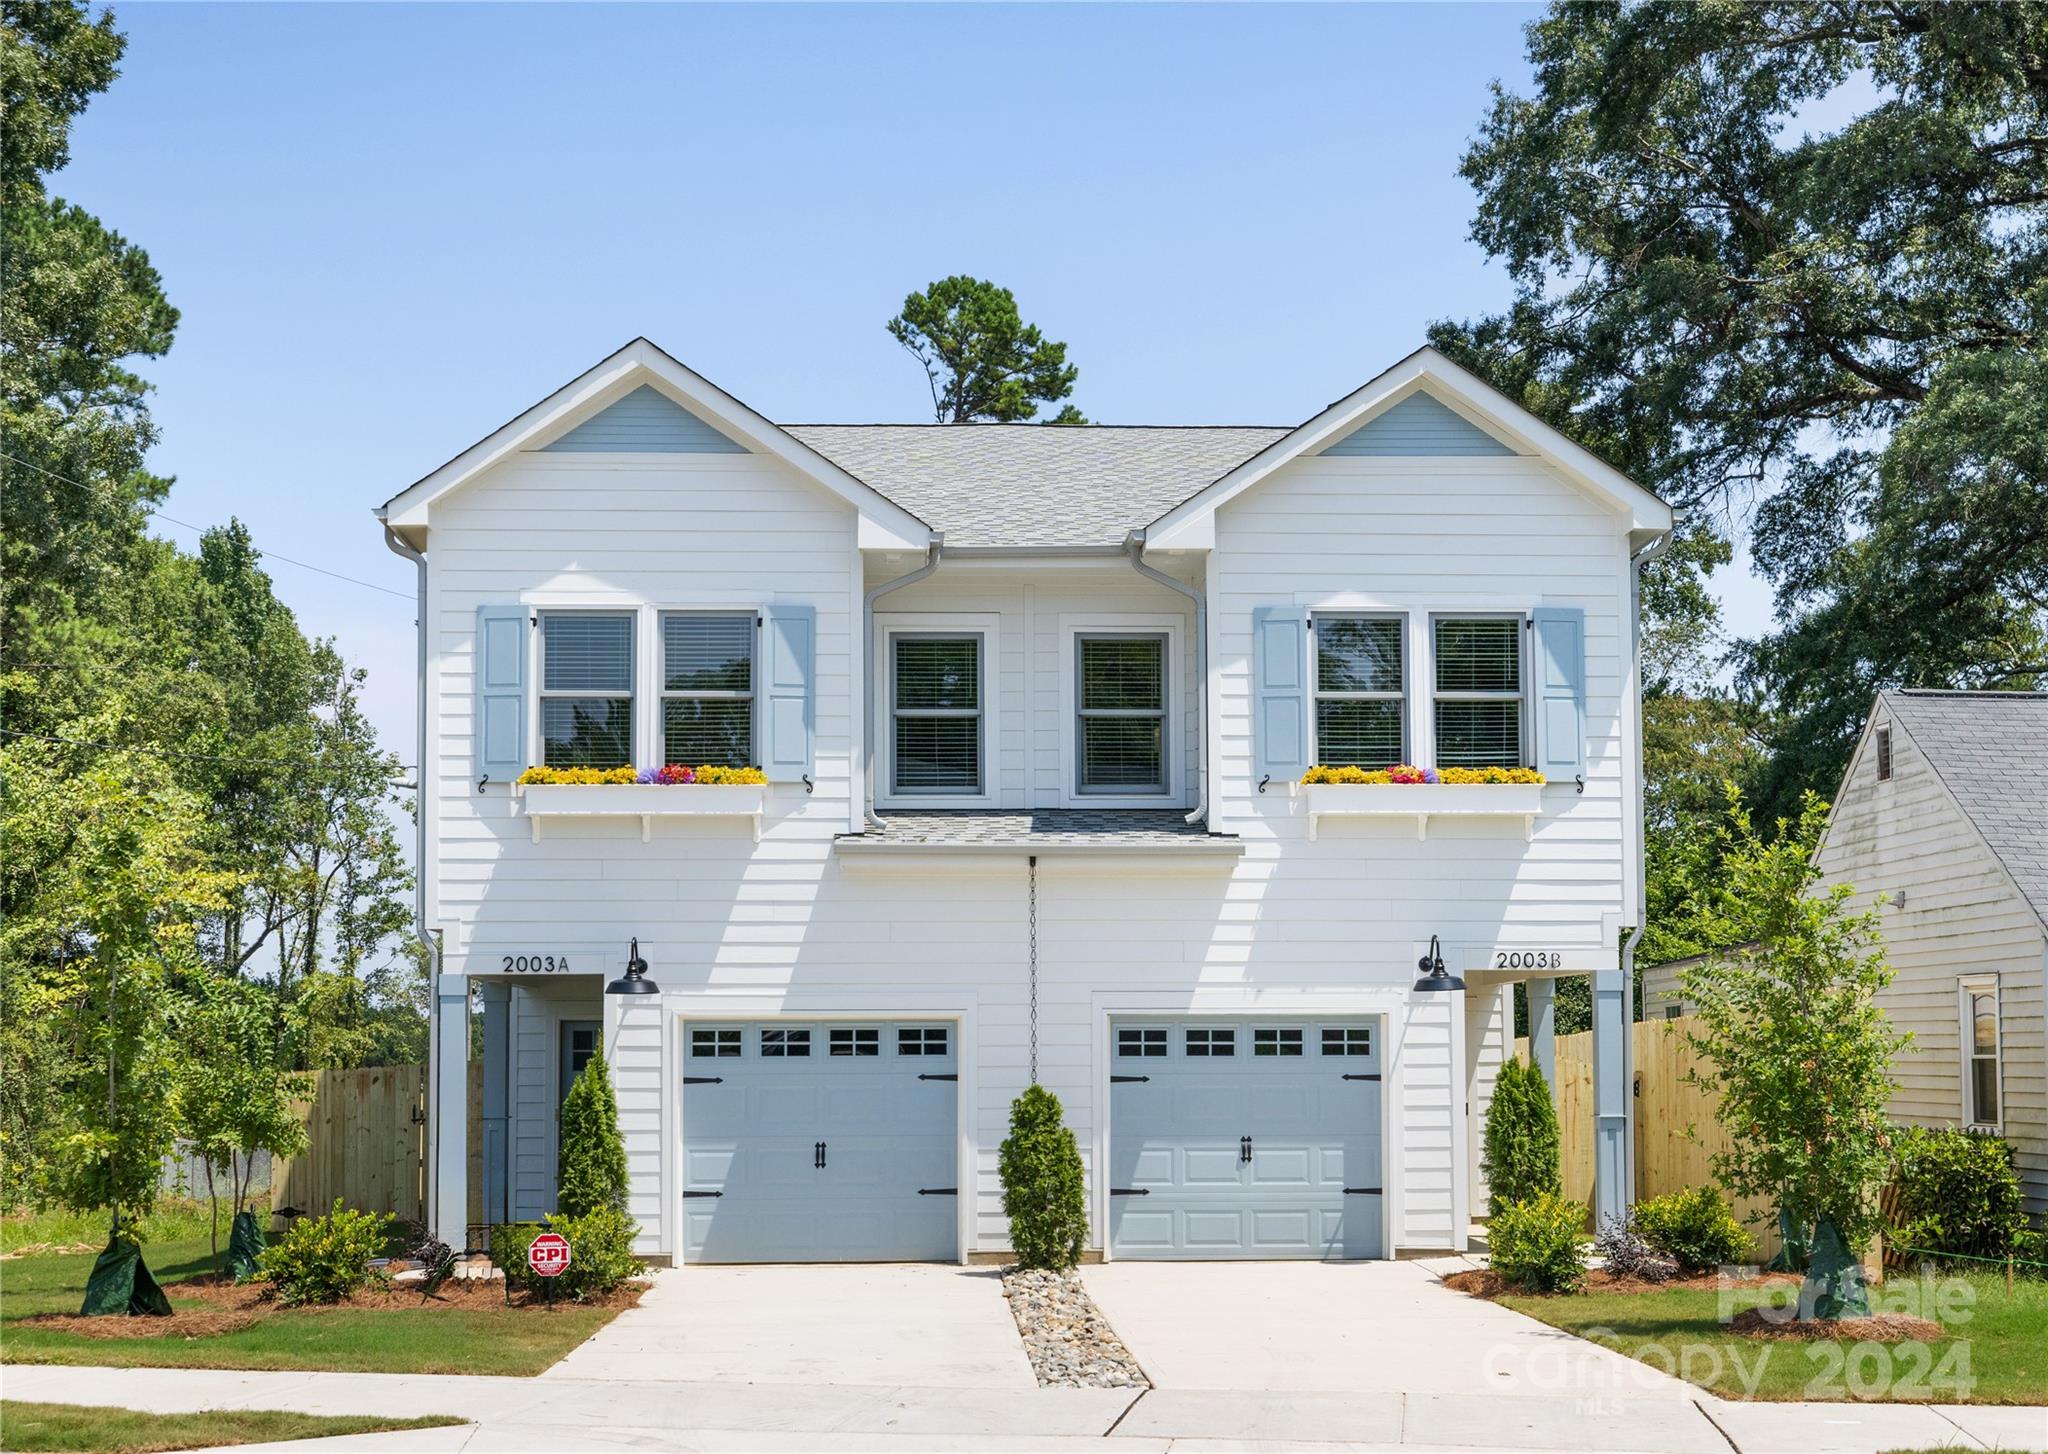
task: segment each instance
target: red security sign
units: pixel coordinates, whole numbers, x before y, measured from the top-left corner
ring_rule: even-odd
[[[551,1278],[559,1275],[569,1267],[571,1262],[571,1247],[569,1241],[559,1233],[545,1232],[536,1237],[529,1247],[527,1258],[532,1273],[544,1278]]]

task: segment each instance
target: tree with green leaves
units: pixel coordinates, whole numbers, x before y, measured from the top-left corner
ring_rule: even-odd
[[[1024,324],[1012,291],[981,279],[958,275],[939,280],[907,297],[899,314],[887,322],[888,332],[918,360],[926,373],[937,423],[960,423],[978,420],[1017,422],[1034,419],[1041,403],[1055,403],[1071,396],[1079,371],[1066,361],[1066,344],[1045,339],[1038,327]],[[1056,424],[1082,424],[1088,422],[1070,402],[1050,422]]]
[[[1489,1215],[1498,1216],[1505,1207],[1532,1200],[1543,1193],[1562,1194],[1560,1132],[1551,1090],[1538,1066],[1512,1057],[1502,1064],[1497,1075],[1484,1126],[1482,1165],[1488,1184]]]
[[[601,1209],[624,1214],[630,1189],[627,1157],[618,1123],[616,1097],[602,1049],[596,1050],[573,1082],[560,1110],[560,1147],[556,1211],[566,1218],[581,1218]]]
[[[1823,887],[1814,854],[1827,823],[1828,806],[1808,793],[1797,819],[1780,819],[1773,837],[1759,835],[1739,794],[1729,788],[1720,880],[1706,907],[1707,935],[1719,947],[1681,977],[1683,993],[1698,1007],[1685,1038],[1702,1059],[1687,1078],[1711,1095],[1732,1148],[1715,1156],[1715,1174],[1733,1194],[1775,1201],[1791,1228],[1815,1228],[1814,1254],[1801,1300],[1802,1316],[1832,1318],[1869,1312],[1857,1255],[1882,1224],[1876,1196],[1891,1167],[1891,1136],[1885,1111],[1893,1090],[1892,1060],[1911,1037],[1893,1030],[1875,996],[1892,978],[1881,944],[1876,908],[1852,911],[1853,886]]]
[[[1032,1084],[1012,1104],[1010,1134],[999,1146],[999,1168],[1005,1215],[1009,1220],[1012,1245],[1022,1268],[1065,1271],[1077,1266],[1088,1232],[1084,1170],[1073,1131],[1064,1125],[1061,1101],[1043,1086]]]
[[[1435,327],[1432,341],[1674,503],[1684,523],[1679,549],[1653,575],[1705,568],[1724,553],[1729,518],[1754,510],[1754,556],[1778,589],[1778,630],[1741,651],[1746,687],[1775,706],[1759,800],[1775,812],[1794,812],[1802,788],[1831,789],[1876,689],[1897,685],[2028,687],[2048,681],[2048,485],[2041,445],[2048,374],[2040,356],[2048,295],[2048,4],[1936,4],[1913,0],[1651,0],[1626,5],[1559,0],[1527,30],[1535,86],[1527,96],[1499,90],[1462,167],[1480,196],[1473,237],[1509,270],[1517,296],[1503,315]]]

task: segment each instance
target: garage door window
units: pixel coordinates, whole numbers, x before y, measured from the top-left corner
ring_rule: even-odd
[[[1164,1058],[1168,1053],[1167,1031],[1163,1028],[1123,1028],[1118,1031],[1118,1056],[1130,1058]]]
[[[811,1032],[807,1029],[762,1029],[761,1034],[761,1053],[764,1058],[805,1058],[810,1055],[811,1043]]]
[[[1372,1052],[1370,1027],[1326,1027],[1321,1031],[1322,1054],[1329,1056],[1369,1056]]]
[[[943,1027],[903,1027],[898,1030],[897,1050],[900,1056],[944,1056],[947,1052],[947,1030]]]
[[[871,1028],[835,1029],[830,1032],[830,1055],[836,1057],[870,1057],[879,1055],[879,1031]]]
[[[691,1035],[691,1055],[695,1058],[738,1058],[742,1053],[742,1031],[737,1028],[727,1029],[695,1029]]]
[[[1188,1056],[1194,1058],[1210,1057],[1215,1058],[1234,1056],[1235,1032],[1229,1029],[1190,1029],[1185,1032],[1185,1051]]]
[[[1261,1028],[1254,1031],[1254,1057],[1300,1057],[1303,1053],[1304,1032],[1298,1028]]]

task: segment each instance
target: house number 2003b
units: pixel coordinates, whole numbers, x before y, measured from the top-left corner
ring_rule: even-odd
[[[537,955],[502,955],[503,972],[514,973],[569,973],[569,964],[567,955]]]
[[[1498,969],[1550,969],[1563,967],[1564,955],[1559,951],[1519,950],[1514,951],[1495,950],[1493,968]]]

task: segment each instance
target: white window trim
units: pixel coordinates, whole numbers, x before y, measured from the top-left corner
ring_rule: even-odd
[[[1169,613],[1063,613],[1058,617],[1060,685],[1060,806],[1079,808],[1185,808],[1186,804],[1186,749],[1191,729],[1192,704],[1184,699],[1184,617]],[[1079,638],[1117,635],[1165,637],[1163,700],[1166,705],[1163,753],[1166,770],[1166,790],[1162,793],[1120,794],[1080,791],[1077,743],[1079,712],[1077,681]]]
[[[896,810],[964,808],[993,808],[999,801],[1001,699],[999,693],[1000,613],[900,613],[877,614],[874,623],[876,714],[876,806]],[[898,635],[935,635],[981,635],[982,792],[978,794],[898,794],[894,791],[893,718],[895,662],[892,639]]]
[[[545,616],[623,616],[632,621],[633,635],[631,662],[633,676],[626,696],[632,705],[628,764],[638,769],[648,749],[647,720],[647,613],[638,603],[584,599],[564,601],[521,601],[529,616],[528,647],[528,767],[544,764],[543,696],[612,695],[605,693],[544,693],[545,652],[543,637]]]
[[[1421,760],[1416,748],[1416,716],[1414,710],[1414,641],[1410,612],[1399,608],[1319,607],[1309,611],[1309,656],[1308,679],[1309,696],[1308,731],[1311,742],[1309,760],[1312,765],[1323,765],[1329,760],[1322,756],[1319,738],[1319,703],[1324,695],[1319,686],[1319,667],[1317,658],[1320,644],[1315,628],[1316,620],[1340,618],[1390,620],[1399,624],[1402,651],[1401,712],[1401,753],[1396,762],[1412,764]],[[1345,699],[1359,694],[1337,694],[1336,699]]]
[[[2006,1083],[2003,1059],[2004,1042],[2000,980],[1996,973],[1959,977],[1957,1004],[1959,1035],[1959,1123],[1967,1129],[2002,1134]],[[1992,1059],[1997,1075],[1998,1116],[1990,1121],[1972,1119],[1972,1072],[1976,1058],[1970,1003],[1972,996],[1988,990],[1992,996],[1994,1013],[1994,1048]]]
[[[651,711],[646,714],[649,719],[648,753],[651,760],[642,767],[662,767],[666,756],[664,703],[671,697],[734,700],[741,694],[731,692],[701,693],[669,691],[666,687],[666,651],[663,624],[667,618],[681,616],[731,617],[744,615],[751,619],[749,690],[744,694],[748,704],[750,760],[741,766],[759,766],[761,727],[760,661],[762,614],[760,606],[661,606],[650,608],[651,632],[654,638],[648,679]]]
[[[1437,760],[1435,710],[1439,700],[1508,700],[1505,694],[1440,694],[1437,687],[1435,627],[1441,621],[1513,620],[1517,627],[1519,700],[1517,762],[1506,766],[1533,766],[1531,667],[1531,617],[1526,610],[1473,608],[1432,608],[1424,617],[1422,634],[1427,644],[1426,675],[1415,679],[1426,682],[1432,760],[1429,765],[1440,769],[1444,764]]]

